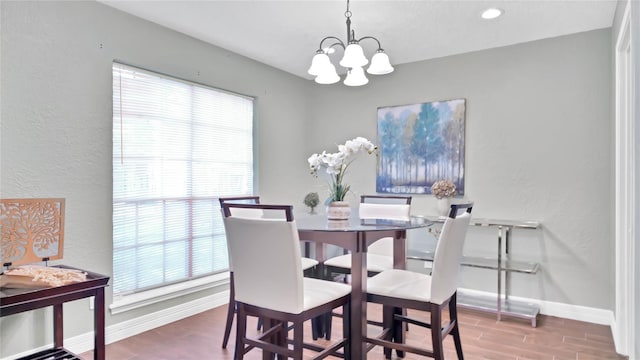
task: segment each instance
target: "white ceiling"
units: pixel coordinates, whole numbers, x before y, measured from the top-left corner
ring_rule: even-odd
[[[351,0],[352,24],[356,37],[373,36],[379,39],[394,65],[485,49],[608,27],[612,25],[616,4],[616,0],[464,0],[373,0]],[[285,71],[309,79],[313,78],[305,72],[323,37],[333,35],[346,41],[346,1],[324,0],[272,1],[268,0],[198,1],[98,0],[105,4]],[[497,7],[506,11],[502,17],[487,21],[480,18],[481,11],[489,7]],[[369,58],[375,50],[374,41],[367,40],[360,42]],[[339,62],[340,51],[335,56],[334,63]]]

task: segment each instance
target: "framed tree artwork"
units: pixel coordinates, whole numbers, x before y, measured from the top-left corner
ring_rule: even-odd
[[[453,100],[429,102],[410,105],[391,106],[377,108],[377,119],[378,143],[380,153],[377,170],[376,189],[377,193],[398,193],[431,194],[431,184],[439,180],[449,180],[455,184],[458,195],[464,195],[465,128],[466,99],[455,99]]]
[[[0,231],[1,235],[0,252],[3,265],[19,265],[59,259],[63,258],[64,241],[65,198],[31,198],[29,199],[0,199]]]

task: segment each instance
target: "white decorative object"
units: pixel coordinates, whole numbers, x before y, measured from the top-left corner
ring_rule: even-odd
[[[443,216],[447,216],[450,210],[451,199],[456,193],[456,189],[455,185],[452,181],[446,180],[440,180],[433,183],[431,187],[431,191],[433,195],[437,198],[437,205],[438,215]]]
[[[451,197],[445,197],[437,200],[437,205],[438,215],[445,216],[447,216],[450,210],[451,201]]]
[[[327,218],[330,220],[346,220],[350,218],[351,210],[348,202],[344,201],[332,201],[327,208]]]
[[[339,202],[344,201],[346,195],[350,189],[350,185],[343,183],[344,176],[351,162],[355,160],[354,156],[361,152],[377,155],[378,149],[372,142],[362,137],[358,137],[348,141],[343,145],[338,145],[338,153],[328,153],[324,151],[321,153],[315,153],[308,158],[308,162],[310,167],[310,173],[317,178],[319,169],[325,168],[326,173],[330,180],[329,194],[329,201]]]
[[[29,198],[27,199],[0,199],[0,258],[3,264],[8,264],[14,266],[52,260],[63,259],[64,240],[65,198]]]
[[[27,288],[50,287],[55,287],[80,282],[86,281],[86,273],[79,270],[45,266],[39,265],[22,265],[5,271],[0,277],[0,287],[9,288]]]

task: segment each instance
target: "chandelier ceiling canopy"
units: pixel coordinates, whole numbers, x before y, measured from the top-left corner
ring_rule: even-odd
[[[381,75],[391,73],[394,69],[390,63],[389,58],[382,48],[379,40],[372,36],[365,36],[356,40],[355,31],[351,29],[351,18],[352,14],[349,8],[349,0],[347,0],[347,7],[344,14],[346,18],[347,34],[346,43],[336,36],[328,36],[322,39],[308,71],[309,74],[315,76],[315,82],[322,84],[332,84],[340,81],[340,77],[337,73],[336,69],[328,55],[335,51],[334,47],[342,47],[344,50],[344,54],[338,65],[347,69],[347,74],[343,84],[350,86],[360,86],[369,83],[363,67],[370,62],[365,56],[362,47],[359,45],[360,41],[369,39],[373,40],[377,43],[378,49],[371,59],[371,63],[365,72],[374,75]]]

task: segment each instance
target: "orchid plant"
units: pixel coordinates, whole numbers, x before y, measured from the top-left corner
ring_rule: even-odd
[[[343,145],[338,146],[338,152],[334,153],[328,153],[324,151],[320,154],[315,153],[308,158],[311,174],[317,178],[318,172],[321,168],[326,168],[326,173],[331,177],[329,202],[334,201],[343,201],[351,186],[343,183],[345,173],[357,154],[365,151],[369,154],[377,153],[377,148],[372,142],[365,138],[361,137],[356,138],[348,141]]]

